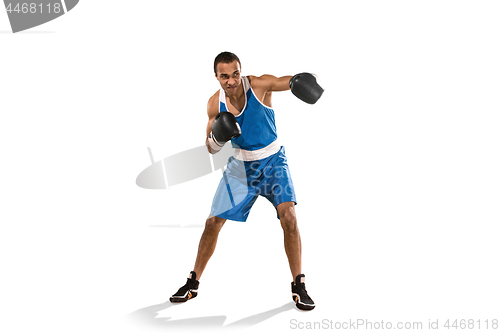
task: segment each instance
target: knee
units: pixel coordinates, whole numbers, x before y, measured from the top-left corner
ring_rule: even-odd
[[[283,211],[280,215],[280,219],[281,225],[284,231],[287,232],[298,232],[297,220],[294,209],[290,208]]]
[[[205,227],[205,231],[207,232],[214,233],[218,233],[224,224],[226,220],[215,216],[211,216],[206,220]]]

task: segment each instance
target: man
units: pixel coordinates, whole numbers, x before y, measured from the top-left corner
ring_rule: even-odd
[[[296,198],[283,147],[278,143],[272,101],[272,92],[292,89],[292,93],[305,102],[313,104],[320,98],[323,91],[312,74],[305,73],[277,78],[271,75],[241,77],[241,62],[235,54],[228,52],[223,52],[214,59],[214,73],[222,88],[208,100],[207,149],[212,154],[218,153],[229,139],[235,149],[235,156],[230,158],[213,200],[212,208],[200,241],[194,268],[185,284],[169,300],[175,303],[185,302],[197,296],[200,277],[215,249],[219,232],[227,219],[245,222],[253,204],[259,195],[268,199],[274,206],[284,232],[284,245],[293,279],[292,286],[292,296],[298,308],[302,310],[311,310],[316,306],[305,290],[304,275],[301,271],[301,241],[295,213]]]

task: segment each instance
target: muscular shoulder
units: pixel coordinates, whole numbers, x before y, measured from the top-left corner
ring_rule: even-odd
[[[289,82],[292,76],[287,76],[277,77],[273,75],[266,74],[259,77],[253,76],[249,76],[249,79],[251,79],[251,85],[253,89],[266,92],[271,91],[282,91],[290,89]]]
[[[273,78],[275,79],[276,77],[272,75],[266,74],[265,75],[259,76],[248,76],[248,78],[251,84],[252,88],[264,88],[269,85]]]
[[[273,90],[273,87],[275,83],[278,79],[276,76],[267,74],[265,74],[261,76],[248,76],[250,82],[253,89],[261,90],[266,91]]]
[[[207,111],[209,118],[215,117],[219,111],[219,89],[215,94],[210,97],[207,104]]]

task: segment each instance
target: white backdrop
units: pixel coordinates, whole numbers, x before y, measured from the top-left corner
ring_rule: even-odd
[[[236,328],[294,330],[320,321],[322,330],[335,323],[364,320],[374,323],[422,322],[424,330],[438,319],[441,330],[447,319],[470,319],[483,330],[499,317],[498,241],[500,170],[499,143],[500,7],[496,1],[309,1],[183,2],[157,1],[81,1],[71,12],[56,20],[24,32],[12,35],[6,13],[0,10],[1,212],[1,331],[97,332]],[[170,306],[167,299],[183,284],[194,263],[197,247],[221,172],[164,190],[145,190],[135,185],[136,176],[151,163],[147,147],[151,147],[155,160],[204,144],[207,100],[219,88],[212,69],[214,56],[227,49],[240,56],[244,75],[290,75],[307,70],[319,76],[326,93],[313,107],[301,102],[288,92],[274,94],[278,132],[286,150],[298,198],[297,212],[303,245],[303,266],[308,290],[318,307],[310,313],[300,312],[291,303],[289,268],[284,250],[282,233],[272,205],[259,198],[246,223],[227,222],[220,234],[218,246],[201,280],[199,298],[182,305]]]

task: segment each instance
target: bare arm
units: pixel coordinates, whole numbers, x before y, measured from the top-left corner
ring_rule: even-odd
[[[208,142],[208,137],[211,132],[212,124],[219,111],[218,110],[218,93],[215,93],[209,100],[207,105],[207,109],[208,121],[206,129],[206,139],[205,143],[207,147],[209,153],[213,154],[217,153],[212,151]]]
[[[290,90],[289,82],[292,76],[288,76],[278,77],[271,75],[266,74],[259,77],[252,77],[251,80],[253,89],[262,90],[265,92],[274,91],[283,91]]]
[[[269,105],[271,108],[271,95],[273,91],[280,91],[291,90],[294,95],[303,101],[309,104],[315,104],[322,94],[324,90],[317,82],[314,74],[306,73],[300,73],[293,76],[276,77],[272,75],[263,75],[259,77],[249,76],[251,83],[251,85],[257,97],[264,105]]]

